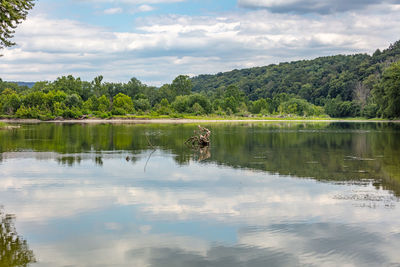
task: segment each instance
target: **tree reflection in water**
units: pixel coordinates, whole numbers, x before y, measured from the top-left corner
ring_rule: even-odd
[[[0,163],[8,158],[25,156],[33,151],[37,159],[46,159],[55,158],[61,165],[72,166],[84,160],[93,160],[97,166],[103,166],[109,158],[118,157],[125,160],[129,156],[129,163],[134,163],[143,157],[148,158],[147,168],[150,168],[152,161],[152,151],[156,148],[158,152],[171,155],[179,166],[189,165],[191,160],[223,166],[269,172],[301,178],[312,178],[318,180],[345,183],[372,181],[375,187],[390,190],[400,197],[400,124],[377,122],[366,123],[286,122],[272,122],[270,123],[228,123],[203,125],[212,131],[212,141],[209,147],[193,151],[184,144],[187,137],[193,135],[193,124],[95,124],[91,125],[71,124],[23,124],[20,129],[0,132]]]
[[[32,263],[36,262],[33,252],[28,246],[27,241],[17,234],[16,229],[14,225],[15,216],[10,214],[5,214],[1,208],[0,210],[0,266],[14,267],[25,267]]]

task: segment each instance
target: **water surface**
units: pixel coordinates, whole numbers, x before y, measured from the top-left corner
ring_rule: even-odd
[[[212,131],[211,148],[198,151],[187,148],[183,143],[192,133],[197,125],[136,125],[24,124],[21,128],[8,131],[0,131],[0,196],[2,227],[12,224],[8,232],[20,237],[11,250],[0,247],[6,255],[1,257],[0,266],[18,266],[24,263],[12,261],[14,254],[24,255],[25,263],[37,261],[29,266],[322,266],[400,266],[400,212],[399,207],[400,185],[400,128],[399,124],[379,123],[225,123],[204,125]],[[1,230],[0,234],[5,236],[7,231]]]

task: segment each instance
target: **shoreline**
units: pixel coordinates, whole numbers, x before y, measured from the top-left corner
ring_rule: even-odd
[[[273,122],[310,122],[357,122],[371,122],[375,123],[379,122],[390,123],[400,123],[400,120],[385,120],[341,119],[196,119],[174,118],[125,118],[115,118],[113,119],[75,119],[57,120],[43,121],[36,119],[0,119],[0,122],[9,123],[11,124],[18,123],[36,124],[41,123],[55,123],[78,124],[179,124],[202,123],[237,123],[244,122],[242,123]]]

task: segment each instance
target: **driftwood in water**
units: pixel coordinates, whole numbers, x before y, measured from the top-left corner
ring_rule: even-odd
[[[202,127],[199,124],[198,126],[198,130],[194,130],[194,135],[187,139],[185,142],[186,145],[190,145],[193,148],[204,147],[209,146],[210,142],[210,138],[211,132],[209,129]]]

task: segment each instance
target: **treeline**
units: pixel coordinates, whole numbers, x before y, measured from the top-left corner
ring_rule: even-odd
[[[2,117],[33,118],[48,120],[60,118],[72,118],[93,117],[108,118],[113,116],[132,115],[140,115],[155,116],[166,115],[172,117],[180,117],[186,114],[191,115],[206,115],[213,114],[223,116],[227,115],[248,116],[259,114],[270,115],[268,114],[281,115],[294,114],[302,116],[319,116],[324,113],[323,109],[295,96],[284,93],[277,95],[273,99],[266,98],[250,101],[246,95],[236,86],[228,86],[224,91],[219,91],[210,98],[208,94],[192,92],[192,80],[187,76],[180,75],[174,79],[171,84],[165,84],[159,88],[145,85],[133,77],[128,83],[102,83],[103,77],[99,76],[89,83],[73,76],[63,76],[52,82],[36,82],[32,88],[11,83],[0,81],[0,113]]]
[[[315,105],[323,107],[326,113],[332,117],[385,117],[389,118],[400,117],[400,111],[394,107],[400,107],[399,61],[400,57],[400,41],[399,40],[383,51],[377,50],[372,56],[365,54],[359,54],[346,56],[342,55],[323,57],[312,60],[305,60],[275,65],[238,70],[212,75],[201,75],[192,79],[195,92],[203,92],[212,97],[230,86],[237,86],[249,100],[272,99],[281,94],[285,93],[304,100]]]
[[[342,55],[248,69],[232,71],[215,75],[201,75],[191,79],[187,76],[181,75],[175,78],[171,84],[165,84],[159,88],[145,85],[135,78],[126,83],[117,83],[103,82],[103,77],[99,76],[88,82],[72,76],[62,76],[51,82],[36,82],[32,88],[14,83],[0,81],[0,117],[34,118],[43,119],[95,117],[105,118],[130,114],[135,115],[180,117],[184,114],[199,115],[213,114],[223,116],[228,115],[245,116],[321,116],[328,115],[332,117],[375,117],[400,118],[400,40],[383,51],[378,50],[371,56],[364,54],[346,56]]]

